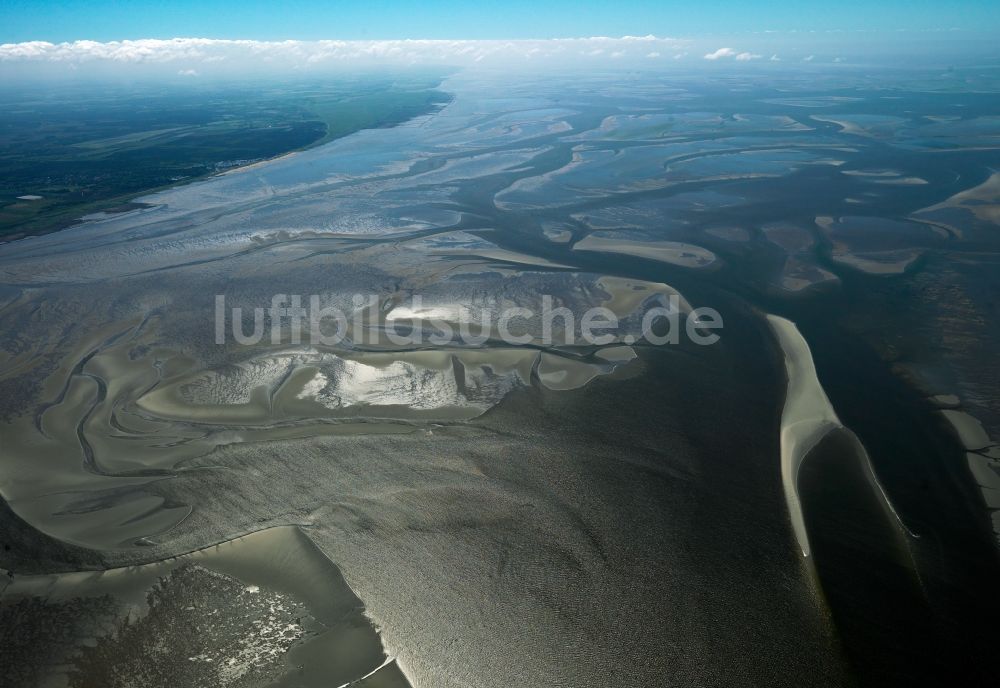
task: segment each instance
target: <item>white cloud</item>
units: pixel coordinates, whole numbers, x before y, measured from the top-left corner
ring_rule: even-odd
[[[809,62],[813,61],[815,56],[814,55],[810,55],[802,59],[803,62]]]
[[[704,55],[704,59],[709,60],[716,60],[727,57],[731,57],[737,55],[736,51],[731,48],[720,48],[715,51]]]
[[[666,63],[661,61],[701,58],[714,62],[782,61],[777,54],[770,56],[728,47],[713,49],[708,41],[650,36],[640,36],[515,40],[370,40],[265,41],[194,38],[150,39],[101,42],[86,40],[58,43],[40,41],[0,44],[0,78],[34,78],[38,75],[65,75],[76,69],[80,74],[143,73],[175,78],[213,78],[240,73],[269,73],[344,70],[372,67],[407,67],[416,65],[497,68],[565,66],[597,67],[613,63],[625,67]],[[798,57],[806,63],[814,57]]]
[[[255,64],[294,68],[348,66],[356,64],[472,64],[482,61],[503,62],[545,59],[569,61],[581,54],[604,59],[610,57],[640,60],[654,54],[672,53],[689,46],[690,40],[663,37],[649,36],[601,37],[537,40],[386,40],[364,41],[323,40],[313,41],[265,41],[194,38],[148,39],[101,42],[84,40],[60,43],[39,41],[0,44],[0,63],[140,65],[166,65],[183,61],[184,68],[206,73],[210,66],[215,70]]]

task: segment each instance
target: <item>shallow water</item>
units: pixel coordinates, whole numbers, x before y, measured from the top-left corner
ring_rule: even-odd
[[[862,82],[786,79],[747,90],[743,84],[684,77],[457,77],[444,84],[456,97],[442,112],[140,199],[153,207],[87,222],[63,232],[0,246],[0,493],[19,522],[4,525],[13,547],[0,562],[15,572],[2,604],[24,597],[35,575],[156,563],[273,526],[302,525],[297,537],[334,561],[380,631],[385,650],[415,686],[601,685],[880,684],[886,675],[869,670],[880,656],[912,679],[960,664],[973,677],[985,671],[998,603],[991,584],[998,567],[987,470],[1000,470],[993,442],[976,450],[979,480],[969,472],[964,448],[931,397],[955,393],[961,410],[982,422],[987,438],[1000,437],[995,310],[997,248],[993,96],[912,89],[898,76],[896,109],[912,115],[886,117],[882,90]],[[216,343],[216,294],[247,315],[270,306],[273,294],[314,296],[352,316],[343,339],[331,345],[297,341],[285,322],[254,344]],[[794,323],[832,419],[795,457],[809,489],[788,491],[797,476],[781,475],[787,351],[767,323],[770,313]],[[543,294],[577,315],[595,306],[610,309],[621,323],[605,345],[579,343],[579,322],[551,340],[538,316],[518,320],[519,345],[501,341],[496,318],[514,306],[539,312]],[[644,315],[673,297],[683,314],[710,305],[726,322],[717,345],[653,344],[639,327]],[[241,581],[286,592],[314,611],[320,579],[285,590],[283,576],[256,560],[212,569]],[[474,330],[476,342],[394,342],[382,336],[392,324],[433,322]],[[278,654],[316,674],[328,659],[297,638]],[[888,601],[870,624],[871,586],[910,591],[916,578],[924,595]],[[873,483],[901,524],[903,546],[886,535],[885,509],[870,506]],[[829,523],[877,533],[846,546]],[[820,489],[825,475],[851,493],[841,501]],[[66,574],[57,586],[94,585],[91,574]],[[296,557],[267,563],[294,574],[304,567]],[[875,184],[890,174],[928,184]],[[403,680],[389,668],[368,682]],[[900,546],[900,559],[867,557]],[[941,661],[924,662],[927,646],[940,649]]]

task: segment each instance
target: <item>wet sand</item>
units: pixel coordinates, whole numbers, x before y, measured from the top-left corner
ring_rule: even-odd
[[[421,123],[357,134],[322,147],[149,197],[143,212],[94,220],[54,236],[0,246],[0,421],[6,567],[15,573],[2,598],[49,612],[56,594],[87,600],[61,612],[91,638],[118,624],[125,593],[105,582],[136,577],[128,597],[140,609],[152,576],[168,576],[158,614],[127,639],[144,655],[148,630],[173,614],[194,624],[209,614],[179,600],[235,609],[226,632],[237,638],[273,602],[283,625],[246,646],[262,667],[289,684],[338,671],[371,686],[425,686],[605,685],[852,685],[860,674],[880,683],[952,676],[958,657],[969,676],[989,666],[994,504],[991,447],[968,450],[917,379],[948,377],[932,389],[961,395],[962,411],[999,437],[990,365],[991,227],[976,198],[937,207],[984,182],[984,155],[961,147],[948,157],[934,153],[932,120],[855,120],[876,134],[856,137],[808,115],[811,108],[876,106],[880,91],[857,97],[762,93],[596,75],[582,81],[541,79],[491,84],[457,75],[451,104]],[[562,333],[546,344],[539,318],[518,322],[525,344],[501,344],[489,326],[478,343],[398,345],[379,337],[389,325],[439,320],[472,326],[474,313],[539,307],[543,293],[575,313],[605,306],[623,322],[607,346],[579,345]],[[293,343],[286,328],[252,346],[214,343],[214,295],[250,314],[277,294],[311,294],[358,317],[339,345]],[[642,315],[673,297],[683,312],[711,305],[726,319],[719,345],[654,345],[638,336]],[[232,643],[219,635],[185,659],[175,685],[219,685],[209,669]],[[103,677],[126,640],[102,641],[86,655],[85,669]],[[352,607],[340,652],[326,643],[336,600]],[[930,184],[876,185],[844,168],[893,171]],[[67,646],[50,628],[17,622],[25,637]],[[959,221],[964,232],[940,233],[925,224]],[[359,312],[354,294],[375,295],[375,307]],[[140,665],[102,684],[138,680]],[[170,643],[187,649],[200,636],[189,632]],[[39,665],[25,653],[16,671]],[[917,310],[934,328],[907,319]]]
[[[0,616],[37,642],[7,647],[6,652],[25,653],[14,660],[42,686],[131,686],[140,670],[145,685],[173,685],[180,680],[223,686],[258,684],[312,686],[345,685],[366,677],[370,685],[410,685],[385,655],[376,629],[364,615],[363,607],[338,570],[301,530],[292,526],[267,529],[215,546],[151,564],[93,572],[15,576],[0,595]],[[62,643],[46,631],[62,616],[78,626]],[[73,612],[89,610],[91,618],[78,618]]]

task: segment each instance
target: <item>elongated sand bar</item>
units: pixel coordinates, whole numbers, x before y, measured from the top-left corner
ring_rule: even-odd
[[[784,355],[787,380],[786,394],[781,417],[780,445],[782,483],[794,534],[804,557],[812,555],[798,485],[799,471],[809,454],[827,434],[838,429],[848,430],[840,421],[819,380],[808,344],[792,322],[775,315],[768,315],[767,319]],[[873,491],[888,516],[901,530],[905,530],[876,476],[866,451],[859,441],[854,438],[857,457],[862,463]]]

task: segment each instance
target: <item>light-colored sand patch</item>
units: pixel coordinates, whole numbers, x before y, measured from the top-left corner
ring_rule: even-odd
[[[614,276],[601,276],[597,282],[598,286],[607,293],[609,297],[600,305],[610,310],[620,319],[624,318],[637,312],[641,305],[652,298],[659,297],[676,298],[681,314],[691,313],[692,307],[680,292],[666,284]]]
[[[933,396],[929,399],[936,405],[942,408],[954,408],[960,406],[960,400],[958,396],[953,394],[942,394]]]
[[[925,185],[929,183],[926,179],[915,177],[901,177],[891,179],[887,178],[883,179],[878,179],[872,180],[872,183],[883,185],[908,186],[916,186]]]
[[[958,193],[940,203],[919,210],[914,213],[916,215],[957,208],[966,210],[982,221],[1000,225],[1000,172],[996,172],[981,184]]]
[[[638,341],[642,336],[641,320],[651,308],[676,308],[683,315],[692,309],[682,294],[664,283],[588,273],[546,273],[536,272],[502,277],[492,275],[494,286],[487,293],[471,294],[458,298],[447,291],[440,296],[426,294],[412,301],[403,293],[383,302],[382,309],[368,309],[364,312],[371,316],[364,340],[385,350],[399,350],[396,337],[402,335],[430,346],[452,345],[464,349],[494,343],[511,342],[508,337],[512,335],[521,339],[516,343],[544,347],[574,345],[588,340],[593,330],[583,331],[584,315],[595,306],[609,309],[616,318],[616,326],[606,333],[626,343]],[[507,319],[513,308],[527,309],[523,314]],[[527,290],[517,284],[522,281],[531,282],[537,286]]]
[[[901,173],[895,170],[886,170],[842,170],[841,173],[848,176],[852,176],[870,178],[891,178],[900,177]]]
[[[964,204],[970,201],[1000,202],[1000,172],[992,174],[988,179],[981,184],[955,194],[941,203],[924,209],[926,211],[951,206]]]
[[[281,161],[286,161],[301,154],[304,151],[293,151],[270,158],[242,165],[237,165],[218,173],[221,176],[245,173],[260,169]]]
[[[836,119],[836,118],[820,116],[814,114],[809,117],[816,121],[836,125],[841,128],[842,133],[863,136],[869,136],[870,134],[856,124],[843,119]]]
[[[988,509],[992,510],[991,519],[995,536],[1000,542],[1000,462],[997,458],[986,456],[978,452],[967,452],[966,458],[969,471],[979,488],[985,504]]]
[[[853,253],[841,244],[835,244],[831,259],[837,263],[871,275],[881,275],[885,276],[902,274],[924,253],[918,249],[905,249],[894,251]]]
[[[637,241],[608,236],[601,233],[592,233],[572,246],[574,250],[622,254],[644,258],[683,267],[696,269],[708,267],[716,261],[716,255],[707,249],[687,243],[667,241]]]
[[[298,419],[349,418],[388,418],[404,420],[457,420],[473,418],[495,404],[514,387],[527,384],[536,352],[532,350],[517,351],[517,361],[508,360],[514,352],[499,350],[492,362],[478,366],[478,371],[461,370],[462,354],[443,351],[425,351],[390,353],[307,353],[279,356],[284,369],[273,381],[253,388],[249,398],[240,398],[231,387],[240,382],[231,371],[258,364],[256,360],[221,371],[207,371],[163,385],[142,396],[137,403],[145,411],[161,418],[209,424],[233,424],[267,425]],[[476,378],[487,371],[495,377],[491,385],[476,384]],[[221,390],[219,394],[205,396],[201,388]]]
[[[794,534],[804,557],[810,557],[811,551],[798,485],[799,470],[811,451],[831,431],[841,429],[848,432],[839,419],[818,379],[814,363],[807,343],[793,323],[779,316],[768,315],[767,320],[784,355],[787,384],[781,419],[780,443],[782,484]],[[888,516],[902,529],[901,523],[872,469],[869,457],[856,437],[851,432],[857,460],[861,462],[873,491]]]
[[[542,351],[536,369],[539,380],[547,388],[552,390],[561,391],[576,389],[585,385],[600,374],[600,369],[583,362],[565,358]]]
[[[497,248],[493,249],[461,251],[455,252],[440,252],[439,255],[467,255],[492,260],[530,266],[563,269],[571,269],[575,266],[559,263],[540,257]]]
[[[843,170],[841,173],[847,176],[855,177],[874,184],[907,186],[920,185],[924,185],[929,183],[926,179],[912,176],[904,176],[899,171],[893,170]]]
[[[835,223],[835,219],[831,216],[817,216],[815,219],[815,223],[821,228],[825,230],[829,230],[833,225]]]
[[[541,257],[500,248],[483,237],[463,231],[445,232],[428,237],[423,237],[407,242],[407,246],[426,253],[430,256],[479,258],[537,267],[558,268],[571,268],[571,266],[554,262]]]
[[[200,685],[231,686],[257,685],[262,677],[268,686],[281,677],[309,678],[301,685],[320,685],[314,680],[331,681],[330,685],[349,685],[394,661],[386,656],[377,628],[365,615],[363,604],[334,565],[297,526],[281,526],[258,531],[237,539],[150,564],[104,570],[41,575],[17,576],[3,592],[4,597],[22,600],[34,598],[51,605],[69,605],[87,598],[102,598],[109,603],[100,610],[102,625],[114,633],[92,637],[82,634],[66,645],[52,647],[59,654],[45,671],[44,685],[67,685],[66,671],[78,661],[75,652],[84,655],[109,643],[113,648],[127,647],[139,657],[122,659],[115,669],[116,685],[143,685],[142,671],[170,654],[184,653],[167,661],[185,663],[185,676]],[[405,680],[388,685],[404,687],[410,685]],[[201,628],[202,620],[217,621]],[[214,616],[224,609],[226,618]],[[143,628],[156,629],[152,635]]]
[[[1000,460],[1000,444],[996,444],[979,451],[978,453],[989,458],[994,459]]]
[[[169,382],[143,395],[136,404],[145,412],[159,418],[210,425],[244,424],[263,428],[282,423],[324,419],[424,421],[460,421],[475,418],[501,401],[512,390],[530,385],[534,367],[542,366],[541,384],[556,390],[574,389],[630,360],[624,358],[595,363],[527,348],[492,348],[467,350],[432,350],[393,352],[307,353],[281,356],[281,372],[271,380],[247,390],[238,371],[245,367],[260,367],[256,360],[220,371],[204,371]]]
[[[841,127],[841,133],[872,138],[888,138],[893,136],[898,128],[906,124],[906,120],[901,117],[882,115],[854,114],[837,114],[829,116],[811,114],[810,118],[816,121],[835,125]]]
[[[803,556],[808,557],[811,553],[797,484],[799,470],[806,456],[829,431],[842,426],[819,381],[808,345],[792,322],[769,314],[767,318],[785,357],[787,387],[781,419],[781,469],[783,488],[794,532]]]
[[[967,459],[971,473],[979,485],[983,488],[995,491],[1000,495],[1000,461],[983,456],[975,452],[968,452]],[[1000,508],[999,504],[992,508]]]
[[[549,240],[555,243],[568,243],[571,239],[573,235],[572,231],[556,225],[545,223],[543,226],[543,235]]]
[[[817,216],[815,222],[832,242],[831,259],[836,263],[867,274],[886,276],[904,274],[926,251],[913,245],[934,245],[945,237],[939,232],[912,222],[902,222],[871,217],[858,217],[850,216],[837,219],[829,216]],[[889,248],[900,244],[904,248]]]
[[[792,255],[786,261],[779,279],[778,284],[783,291],[794,293],[799,293],[810,288],[822,285],[833,285],[839,283],[839,278],[832,273],[808,261]]]
[[[981,422],[972,416],[962,411],[946,409],[939,412],[949,422],[963,446],[970,451],[982,450],[993,444]]]

